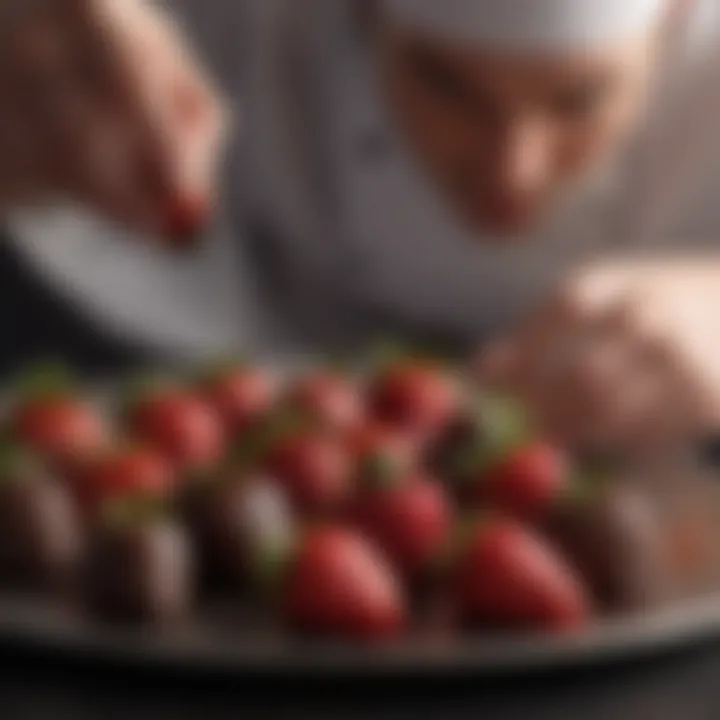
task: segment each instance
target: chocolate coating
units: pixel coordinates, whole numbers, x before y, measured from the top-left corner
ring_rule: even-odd
[[[652,505],[642,492],[619,483],[602,489],[594,498],[561,504],[550,517],[546,529],[548,535],[562,550],[569,561],[574,565],[598,604],[600,610],[610,612],[630,612],[647,609],[661,603],[666,596],[670,577],[663,549],[663,533],[661,525]]]
[[[21,482],[9,482],[0,488],[0,581],[3,585],[20,589],[60,589],[75,578],[81,562],[83,547],[83,531],[80,518],[70,494],[63,486],[49,479],[29,480]]]
[[[183,619],[188,615],[193,604],[195,585],[195,565],[192,547],[183,528],[168,519],[99,530],[89,558],[87,581],[88,600],[92,611],[100,617],[111,620],[171,624]]]

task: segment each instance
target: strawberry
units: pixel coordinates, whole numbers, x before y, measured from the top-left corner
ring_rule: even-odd
[[[456,388],[447,376],[433,365],[410,360],[405,360],[393,363],[377,374],[371,382],[369,389],[369,401],[370,411],[376,419],[402,429],[424,440],[429,440],[440,432],[455,411],[457,400]]]
[[[211,209],[207,200],[201,197],[187,195],[175,199],[168,208],[162,234],[176,249],[182,249],[194,245],[198,235],[206,229],[210,221]]]
[[[129,435],[135,440],[155,448],[166,456],[177,471],[185,473],[202,473],[212,470],[223,458],[226,448],[226,440],[221,419],[212,407],[191,391],[178,386],[169,385],[165,387],[156,387],[129,404],[126,417]]]
[[[463,537],[452,565],[452,591],[461,618],[474,625],[497,628],[565,632],[585,625],[589,617],[589,605],[585,589],[572,569],[542,537],[515,521],[498,518],[475,522],[464,530]]]
[[[290,389],[284,402],[288,409],[303,415],[322,429],[345,431],[357,425],[363,417],[363,403],[358,387],[353,381],[337,372],[322,370],[303,376]]]
[[[88,462],[77,486],[78,496],[88,518],[92,539],[86,565],[84,590],[91,611],[103,619],[161,624],[173,624],[187,616],[194,601],[197,565],[194,550],[186,529],[169,514],[176,485],[172,467],[163,456],[155,451],[140,447],[125,446],[116,448]]]
[[[87,561],[85,583],[83,588],[88,606],[93,614],[104,620],[159,625],[174,625],[183,620],[190,614],[195,599],[196,583],[196,560],[191,542],[184,528],[171,519],[159,516],[140,518],[123,518],[122,522],[112,522],[97,528]]]
[[[474,484],[474,480],[492,465],[520,446],[530,442],[533,437],[533,431],[522,408],[508,399],[483,396],[476,399],[450,420],[428,448],[428,462],[435,473],[458,488]]]
[[[331,526],[313,528],[301,537],[283,566],[281,585],[281,613],[286,624],[295,630],[307,634],[373,642],[391,639],[401,633],[406,623],[406,601],[402,588],[381,554],[362,536],[344,528]]]
[[[295,508],[303,515],[328,515],[344,509],[353,489],[353,468],[350,455],[339,440],[327,434],[308,430],[300,430],[280,439],[274,449],[270,451],[266,466],[268,471],[288,494]]]
[[[621,482],[584,478],[564,500],[555,506],[543,524],[545,533],[577,568],[592,592],[594,599],[603,611],[618,612],[633,612],[657,605],[665,599],[672,584],[669,558],[665,548],[671,533],[656,505],[641,488],[634,487],[629,479],[623,477]],[[694,523],[693,528],[702,527],[702,523]]]
[[[203,397],[215,410],[223,420],[228,436],[232,437],[244,432],[250,426],[267,416],[274,402],[276,394],[276,380],[270,373],[260,368],[241,365],[236,365],[214,372],[200,382],[200,390]]]
[[[464,500],[475,503],[488,504],[527,521],[538,521],[547,515],[555,503],[570,489],[571,477],[569,458],[558,448],[535,437],[521,409],[506,401],[486,399],[452,421],[431,448],[428,461],[436,473],[451,484]]]
[[[58,482],[34,457],[18,447],[8,446],[2,448],[0,459],[0,578],[4,584],[25,589],[52,589],[61,588],[74,578],[79,567],[84,543],[84,537],[76,506],[66,486]]]
[[[22,379],[23,386],[11,412],[9,423],[10,436],[39,455],[57,471],[64,472],[77,460],[104,447],[109,437],[109,432],[103,417],[93,405],[78,395],[73,386],[73,382],[62,368],[38,368]]]
[[[248,579],[255,550],[287,546],[294,527],[294,521],[286,496],[274,482],[260,475],[246,475],[228,470],[212,481],[196,487],[186,499],[185,516],[195,540],[208,581],[220,589],[245,585]]]
[[[558,449],[547,443],[535,442],[520,447],[480,474],[475,479],[476,500],[501,509],[521,519],[529,521],[538,521],[547,516],[555,504],[568,489],[570,481],[569,461],[567,457]]]
[[[370,486],[360,490],[352,506],[351,516],[359,529],[382,549],[403,577],[412,580],[419,579],[429,570],[447,542],[452,526],[453,511],[445,487],[418,474],[396,477],[393,484],[382,486]]]
[[[115,447],[114,448],[88,460],[75,478],[74,487],[79,504],[89,518],[94,519],[107,512],[111,512],[119,507],[147,505],[162,505],[171,498],[176,486],[174,473],[171,466],[164,457],[155,450],[139,446]]]

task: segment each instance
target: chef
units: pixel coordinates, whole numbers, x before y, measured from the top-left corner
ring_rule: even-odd
[[[236,350],[258,355],[353,347],[386,334],[467,348],[483,342],[477,370],[485,380],[523,395],[547,429],[580,443],[653,443],[716,427],[720,413],[720,194],[720,11],[716,0],[259,0],[176,0],[163,8],[143,0],[1,0],[0,200],[9,230],[8,252],[31,274],[23,291],[52,293],[54,313],[72,313],[94,338],[137,348],[156,358],[189,358]],[[201,230],[211,210],[216,220],[190,252],[172,252]]]

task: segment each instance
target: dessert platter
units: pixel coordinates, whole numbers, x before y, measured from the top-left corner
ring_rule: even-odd
[[[536,432],[519,403],[479,386],[464,366],[404,353],[365,364],[362,371],[318,361],[288,370],[234,360],[198,369],[128,378],[97,389],[62,367],[29,368],[7,387],[0,452],[0,638],[94,657],[223,670],[300,671],[304,673],[513,670],[572,665],[647,653],[707,637],[720,629],[720,486],[712,469],[689,462],[642,471],[576,457]]]

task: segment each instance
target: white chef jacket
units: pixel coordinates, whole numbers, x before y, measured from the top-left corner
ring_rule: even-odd
[[[633,143],[602,183],[523,242],[501,243],[473,236],[455,221],[395,130],[379,94],[367,40],[354,21],[352,0],[174,0],[171,4],[242,117],[242,133],[233,148],[220,227],[196,256],[173,258],[75,208],[12,218],[16,248],[68,302],[76,303],[91,324],[165,355],[190,358],[233,350],[262,354],[304,351],[308,345],[362,340],[388,328],[469,341],[499,330],[529,311],[572,266],[613,253],[674,251],[720,243],[720,11],[717,0],[698,0],[690,22],[679,31],[646,120]]]

